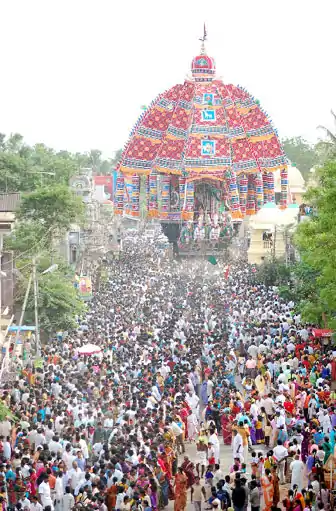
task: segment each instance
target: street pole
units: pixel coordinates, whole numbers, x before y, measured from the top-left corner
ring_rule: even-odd
[[[6,368],[9,372],[10,371],[9,356],[9,348],[8,350],[7,348],[6,353],[3,359],[0,371],[0,383],[2,383],[3,375]],[[10,326],[11,326],[14,319],[14,315],[12,315],[9,323],[7,326],[7,327],[3,340],[4,342],[6,338],[7,337]]]
[[[32,274],[30,274],[29,280],[27,286],[22,309],[20,318],[19,322],[19,326],[17,332],[16,331],[15,346],[17,343],[18,339],[23,322],[25,312],[27,304],[31,286],[32,280]]]
[[[2,258],[3,240],[3,236],[4,235],[0,234],[0,341],[2,341]]]
[[[32,272],[34,287],[34,298],[35,320],[35,334],[36,350],[36,354],[39,358],[41,354],[40,343],[39,321],[38,319],[38,285],[36,267],[36,259],[34,256],[33,261],[33,274]]]

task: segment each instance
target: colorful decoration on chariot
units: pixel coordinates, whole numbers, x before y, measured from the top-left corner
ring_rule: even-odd
[[[163,217],[168,216],[168,214],[170,210],[170,176],[168,175],[163,175],[161,178],[161,213]]]
[[[274,181],[274,174],[272,173],[268,173],[268,202],[275,202],[275,198]]]
[[[140,186],[140,179],[139,175],[135,174],[132,177],[132,211],[131,213],[133,217],[139,217],[139,206]]]
[[[157,172],[154,170],[149,176],[149,186],[148,184],[149,190],[149,204],[148,215],[153,218],[157,217],[158,215],[158,202],[157,181]]]
[[[239,177],[239,191],[240,207],[241,213],[243,217],[246,215],[247,195],[248,185],[248,180],[246,175],[242,173]]]
[[[287,168],[281,170],[280,176],[281,186],[281,200],[280,205],[281,209],[285,209],[287,206],[287,200],[288,180],[288,173]]]
[[[205,49],[206,32],[205,30],[200,54],[192,60],[190,77],[182,84],[176,85],[157,97],[150,105],[141,107],[143,111],[132,131],[117,168],[118,175],[115,204],[117,214],[122,211],[122,176],[148,176],[148,184],[141,180],[137,181],[133,178],[133,188],[131,202],[132,215],[137,216],[139,209],[136,204],[140,196],[140,183],[147,188],[148,217],[158,217],[162,222],[197,221],[200,207],[206,210],[213,219],[224,199],[228,204],[234,221],[240,220],[246,215],[253,215],[267,202],[274,201],[274,171],[281,169],[281,207],[286,207],[288,182],[287,169],[287,159],[282,148],[276,131],[272,126],[270,118],[260,106],[260,101],[247,92],[243,87],[227,84],[216,77],[216,66],[213,58],[207,55]],[[195,200],[201,188],[204,197]],[[214,186],[217,191],[213,194]]]
[[[227,211],[219,214],[214,214],[212,218],[201,210],[197,222],[188,221],[182,228],[180,237],[178,244],[180,250],[194,250],[201,253],[207,246],[215,250],[227,247],[233,236],[234,231],[231,216]]]
[[[264,201],[263,199],[264,204],[265,204],[269,202],[268,197],[269,199],[269,194],[268,179],[268,175],[267,173],[263,173],[262,176],[263,187],[264,195]]]
[[[123,214],[124,204],[124,176],[120,173],[117,178],[116,184],[115,203],[115,210],[116,214]]]
[[[248,183],[247,204],[247,215],[254,215],[255,213],[256,206],[255,202],[255,183],[254,176],[249,174],[248,179]]]
[[[263,189],[263,184],[262,175],[260,172],[255,174],[255,189],[256,199],[255,203],[256,207],[256,211],[259,211],[263,205],[264,204],[263,199],[264,194]]]

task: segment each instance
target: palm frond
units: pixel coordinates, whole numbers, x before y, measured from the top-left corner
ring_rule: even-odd
[[[320,125],[316,128],[323,130],[331,141],[335,144],[336,144],[336,135],[332,133],[329,129],[323,126]],[[335,121],[336,123],[336,120]]]
[[[336,115],[332,109],[331,110],[331,114],[333,117],[335,125],[336,125]]]

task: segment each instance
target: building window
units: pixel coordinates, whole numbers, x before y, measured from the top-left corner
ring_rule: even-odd
[[[263,244],[264,249],[271,249],[273,246],[273,234],[274,233],[265,231],[262,236]]]
[[[75,264],[77,261],[77,246],[73,245],[71,246],[70,247],[70,264]]]

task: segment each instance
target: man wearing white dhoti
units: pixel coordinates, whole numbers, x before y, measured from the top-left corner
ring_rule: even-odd
[[[194,414],[195,414],[198,419],[199,416],[199,398],[196,394],[195,392],[191,391],[190,390],[185,399],[188,405],[191,409]]]
[[[233,431],[233,439],[232,443],[233,451],[233,461],[237,458],[239,458],[242,462],[243,458],[243,441],[242,437],[235,428]]]
[[[304,464],[300,459],[299,455],[295,455],[295,459],[291,462],[290,466],[291,474],[291,487],[293,490],[293,485],[297,485],[300,492],[303,487],[303,484]]]

